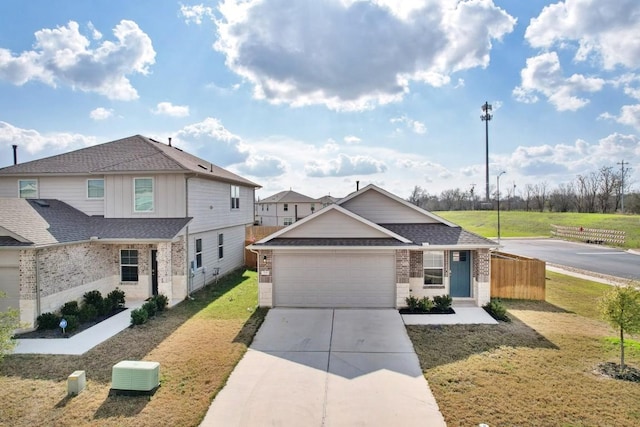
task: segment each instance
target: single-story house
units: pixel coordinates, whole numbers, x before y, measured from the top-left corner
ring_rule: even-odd
[[[259,305],[271,307],[363,307],[398,308],[406,306],[406,297],[450,295],[454,301],[468,301],[480,307],[490,300],[490,249],[499,247],[496,242],[467,231],[374,185],[369,185],[331,205],[247,247],[258,254]]]

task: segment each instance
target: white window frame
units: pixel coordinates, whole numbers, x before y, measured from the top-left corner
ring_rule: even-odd
[[[137,283],[139,280],[139,260],[140,252],[136,249],[120,249],[120,281],[123,283]],[[136,264],[128,263],[127,264],[123,263],[123,251],[136,251],[136,258],[137,262]],[[136,280],[124,280],[123,273],[123,267],[136,267]]]
[[[288,203],[284,203],[284,204],[283,208],[284,212],[288,212]]]
[[[87,191],[86,195],[87,199],[94,200],[100,200],[104,199],[105,181],[103,178],[90,178],[92,179],[87,179],[87,188],[86,186]],[[92,181],[101,181],[102,183],[102,196],[97,197],[95,196],[91,196],[90,191],[90,184],[88,184]]]
[[[218,248],[218,258],[219,260],[224,258],[224,235],[223,233],[219,233],[217,238]]]
[[[135,177],[133,180],[133,206],[134,212],[139,213],[149,213],[155,211],[155,183],[153,177]],[[141,181],[142,180],[151,180],[151,208],[147,210],[141,210],[137,209],[136,198],[136,185],[137,181]]]
[[[424,286],[444,286],[444,279],[445,251],[423,251],[423,282]],[[439,269],[441,273],[440,275],[441,281],[440,283],[425,283],[428,276],[427,274],[427,270],[434,272]],[[433,275],[429,275],[430,278]]]
[[[231,185],[230,193],[231,209],[235,210],[240,208],[240,186],[235,185]]]
[[[39,184],[37,179],[19,179],[18,182],[18,197],[24,199],[35,199],[39,198]],[[21,184],[24,182],[31,182],[35,183],[35,196],[33,197],[24,197],[23,198]]]
[[[195,252],[195,268],[198,269],[202,268],[203,264],[202,260],[203,260],[202,256],[203,249],[202,242],[202,238],[197,238],[194,243],[195,249],[194,254]]]
[[[283,224],[284,226],[288,226],[292,224],[293,224],[293,218],[291,217],[285,217],[283,220]]]

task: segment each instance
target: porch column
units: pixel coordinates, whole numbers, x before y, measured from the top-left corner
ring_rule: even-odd
[[[273,255],[271,250],[261,250],[258,254],[258,259],[257,263],[258,269],[258,290],[259,306],[264,307],[273,307],[273,287],[272,283],[273,277]]]
[[[478,249],[475,254],[474,271],[474,281],[476,300],[478,306],[482,306],[488,303],[491,297],[491,276],[490,251],[487,249]]]
[[[166,296],[170,302],[173,298],[172,275],[172,246],[171,242],[162,242],[157,244],[157,269],[158,289],[158,293]]]
[[[396,308],[406,307],[406,299],[410,294],[410,251],[406,248],[401,250],[396,250]]]

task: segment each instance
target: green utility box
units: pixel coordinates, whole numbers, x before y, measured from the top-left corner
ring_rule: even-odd
[[[118,394],[120,393],[125,394],[132,392],[151,393],[155,391],[159,385],[159,371],[160,365],[158,362],[144,361],[122,361],[113,366],[112,371],[112,382],[111,393]]]

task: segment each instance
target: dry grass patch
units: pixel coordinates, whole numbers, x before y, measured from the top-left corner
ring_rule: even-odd
[[[2,407],[0,425],[17,426],[49,425],[64,426],[80,426],[84,425],[117,426],[129,425],[142,426],[194,426],[200,423],[216,393],[222,388],[228,376],[244,353],[266,314],[265,310],[257,309],[257,279],[255,273],[246,271],[234,274],[195,294],[193,301],[185,301],[144,325],[128,329],[81,356],[25,355],[8,356],[0,367],[0,400]],[[161,386],[152,397],[108,396],[112,366],[122,360],[152,360],[160,363]],[[87,376],[87,388],[78,397],[66,398],[66,377],[77,369],[85,369]]]
[[[590,301],[595,291],[587,281],[582,283],[587,289],[563,285],[563,276],[557,276],[547,285],[551,295],[560,296],[564,307],[544,302],[505,301],[513,322],[496,325],[461,325],[434,327],[409,326],[408,330],[417,352],[423,369],[446,421],[453,426],[486,423],[492,426],[640,426],[640,384],[609,379],[594,372],[597,364],[604,361],[616,361],[618,349],[608,340],[616,334],[593,313],[585,316],[574,313],[580,311],[598,311],[596,306],[576,301],[585,298]],[[640,367],[640,354],[630,351],[629,363]]]

